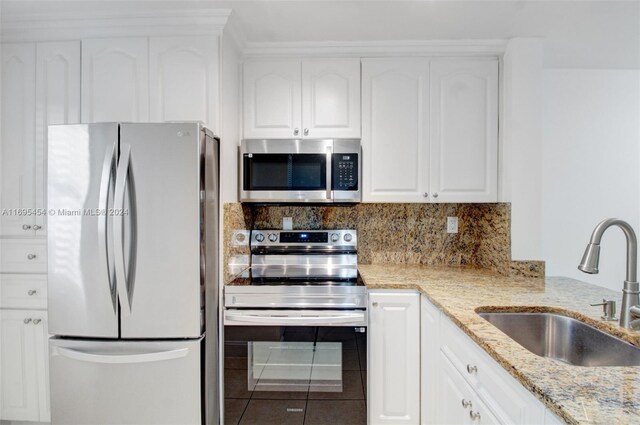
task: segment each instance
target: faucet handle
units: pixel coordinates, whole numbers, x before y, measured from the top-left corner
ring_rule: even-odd
[[[589,305],[594,306],[603,306],[603,314],[601,318],[606,321],[613,321],[617,320],[616,313],[616,301],[603,299],[601,303],[591,304]]]

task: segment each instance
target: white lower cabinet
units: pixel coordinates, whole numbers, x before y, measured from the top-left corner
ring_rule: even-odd
[[[5,420],[35,421],[46,422],[50,421],[48,369],[48,345],[47,312],[40,310],[0,310],[0,394],[1,398],[0,409],[0,419]]]
[[[420,417],[420,294],[409,291],[371,291],[369,295],[368,376],[368,423],[372,425],[381,424],[419,424]]]

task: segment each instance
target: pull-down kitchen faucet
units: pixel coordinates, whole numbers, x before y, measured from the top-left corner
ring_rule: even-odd
[[[632,317],[640,317],[640,295],[639,284],[637,280],[637,240],[636,235],[632,227],[625,221],[613,218],[609,218],[599,223],[595,228],[578,269],[586,273],[595,274],[599,272],[598,268],[601,238],[605,231],[610,227],[615,225],[620,228],[625,233],[627,245],[626,279],[624,282],[622,304],[620,316],[620,326],[627,328],[632,328],[630,327]]]

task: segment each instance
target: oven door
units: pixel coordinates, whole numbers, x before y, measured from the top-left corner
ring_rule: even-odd
[[[332,202],[332,187],[331,183],[333,140],[243,140],[241,147],[240,170],[240,198],[242,202]]]
[[[292,325],[266,325],[252,326],[246,323],[242,326],[224,325],[224,373],[225,423],[260,423],[264,425],[273,424],[333,423],[366,424],[366,327],[346,326],[317,326],[300,323]]]

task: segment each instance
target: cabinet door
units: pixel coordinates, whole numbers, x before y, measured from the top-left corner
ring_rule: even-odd
[[[396,292],[369,293],[369,298],[368,379],[368,416],[370,424],[419,424],[420,415],[420,299],[417,293],[400,291]]]
[[[33,319],[34,342],[35,352],[34,358],[37,375],[38,401],[39,422],[50,422],[50,401],[49,378],[49,346],[48,341],[50,336],[48,332],[48,319],[46,311],[33,311],[30,317]]]
[[[441,389],[442,387],[439,370],[440,356],[440,311],[430,302],[426,296],[421,295],[420,305],[421,309],[420,315],[421,349],[421,422],[423,425],[437,423],[437,414]]]
[[[423,202],[427,200],[429,151],[428,113],[429,101],[429,61],[421,59],[371,59],[362,61],[362,136],[363,162],[366,166],[363,172],[363,201],[368,202]]]
[[[82,123],[123,121],[134,122],[145,122],[149,120],[148,69],[148,41],[146,37],[134,38],[90,39],[82,42]]]
[[[498,61],[451,61],[434,61],[431,65],[431,157],[430,184],[432,195],[437,202],[497,202],[497,166],[498,140]]]
[[[301,62],[296,60],[286,61],[264,61],[248,62],[244,64],[244,93],[243,97],[244,121],[244,138],[297,138],[302,137],[301,128]]]
[[[47,126],[51,124],[71,124],[80,122],[80,42],[75,40],[70,42],[55,42],[41,43],[37,44],[36,69],[35,159],[35,207],[39,209],[46,209],[46,166]],[[46,234],[45,215],[36,215],[34,227],[37,235]]]
[[[183,121],[203,121],[212,131],[215,126],[217,112],[215,107],[217,98],[218,86],[218,38],[214,36],[194,36],[192,37],[158,37],[150,38],[149,44],[150,72],[150,109],[152,122]]]
[[[360,60],[344,59],[308,61],[302,62],[302,109],[303,137],[310,138],[360,138]]]
[[[38,384],[36,366],[36,359],[32,311],[26,310],[0,310],[0,390],[2,399],[0,405],[0,420],[11,420],[36,421],[40,420],[38,402]]]
[[[2,186],[0,204],[5,213],[0,217],[2,235],[35,236],[33,228],[35,221],[35,215],[28,214],[24,210],[18,215],[14,209],[31,209],[35,207],[34,177],[35,157],[35,134],[34,130],[35,110],[35,76],[36,64],[35,43],[2,44],[1,134],[2,146],[1,164],[2,170],[1,182]]]

